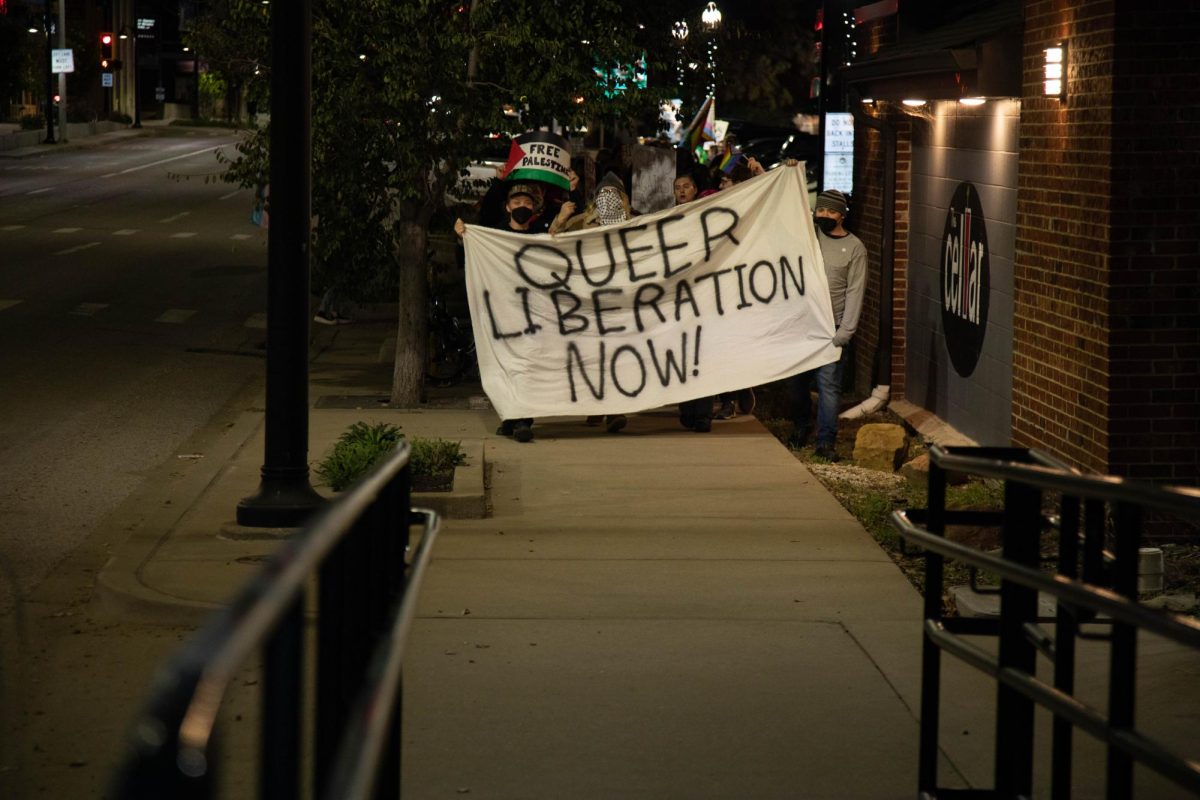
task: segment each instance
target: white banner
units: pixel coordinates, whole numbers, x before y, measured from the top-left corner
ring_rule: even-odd
[[[560,235],[527,235],[468,225],[465,236],[466,280],[483,386],[501,418],[627,413],[762,384],[835,361],[841,352],[831,342],[835,329],[828,286],[809,208],[803,165],[778,169],[711,196],[675,208],[634,218],[623,224]]]

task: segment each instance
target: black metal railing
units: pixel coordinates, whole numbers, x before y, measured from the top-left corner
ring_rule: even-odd
[[[132,751],[118,776],[116,796],[125,800],[215,797],[218,776],[217,719],[222,702],[239,671],[257,651],[262,653],[261,726],[258,737],[258,798],[300,798],[303,785],[318,787],[313,796],[327,798],[399,798],[400,789],[401,662],[419,588],[440,525],[435,513],[410,509],[411,487],[408,444],[402,442],[394,454],[343,496],[317,514],[297,535],[286,541],[228,607],[216,613],[176,655],[158,678],[149,702],[132,727]],[[410,525],[423,524],[419,541],[410,553]],[[305,675],[315,648],[313,675]],[[315,628],[315,642],[308,641],[308,628]]]
[[[1131,798],[1134,762],[1140,763],[1200,796],[1200,763],[1179,755],[1140,732],[1135,725],[1137,634],[1140,629],[1200,651],[1200,624],[1195,619],[1149,609],[1137,603],[1138,558],[1144,515],[1152,511],[1194,524],[1200,522],[1200,489],[1156,486],[1109,476],[1085,475],[1034,449],[933,447],[931,454],[927,509],[894,512],[893,523],[905,540],[924,549],[926,560],[918,786],[920,798],[973,797],[1015,798],[1033,795],[1034,709],[1038,704],[1052,712],[1051,797],[1061,800],[1071,797],[1073,732],[1077,727],[1107,744],[1106,797]],[[955,790],[938,787],[937,774],[942,651],[997,679],[994,789]],[[943,570],[946,557],[1001,578],[999,619],[943,616]],[[1076,642],[1079,638],[1109,641],[1108,712],[1089,706],[1074,696]],[[946,510],[946,474],[949,470],[1004,481],[1004,510],[999,512]],[[1003,551],[998,557],[944,538],[947,524],[1000,525]],[[1041,536],[1047,531],[1058,534],[1057,570],[1052,574],[1041,569]],[[1038,592],[1056,597],[1053,636],[1038,623]],[[1053,684],[1037,679],[1036,662],[1039,652],[1053,661]],[[962,637],[987,634],[998,638],[998,657]]]

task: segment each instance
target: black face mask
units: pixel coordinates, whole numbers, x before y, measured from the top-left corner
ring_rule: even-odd
[[[534,211],[526,207],[518,207],[512,211],[510,215],[513,221],[520,225],[526,224],[534,215]]]
[[[837,226],[838,222],[836,219],[828,217],[814,217],[814,221],[817,227],[823,232],[827,234],[831,233]]]

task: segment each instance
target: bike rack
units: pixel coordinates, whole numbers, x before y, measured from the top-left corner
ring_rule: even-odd
[[[284,543],[228,607],[216,613],[173,658],[159,676],[146,707],[136,719],[131,732],[132,751],[120,770],[114,796],[128,800],[214,798],[218,781],[217,715],[228,687],[254,652],[263,652],[262,724],[258,736],[259,760],[257,797],[288,800],[305,796],[301,788],[310,782],[301,771],[311,769],[312,796],[340,800],[374,797],[398,800],[400,793],[401,664],[421,582],[441,523],[432,511],[410,509],[411,481],[408,443],[402,443],[388,459]],[[305,681],[310,647],[305,638],[315,610],[315,673]],[[410,525],[421,524],[420,541],[410,555]],[[315,695],[315,710],[306,715],[306,688]]]
[[[1155,510],[1193,523],[1200,522],[1200,489],[1156,486],[1109,476],[1086,475],[1035,449],[932,447],[927,509],[894,512],[892,522],[907,542],[923,547],[926,561],[918,790],[923,800],[958,797],[1015,798],[1033,795],[1035,704],[1053,712],[1051,796],[1057,800],[1071,797],[1071,757],[1075,727],[1107,743],[1107,799],[1132,797],[1134,762],[1143,764],[1188,790],[1200,795],[1200,763],[1181,757],[1135,728],[1137,633],[1142,629],[1200,651],[1200,624],[1194,619],[1144,608],[1137,601],[1138,554],[1144,511]],[[943,650],[997,680],[994,789],[941,789],[936,781]],[[944,560],[948,557],[1001,576],[999,620],[945,617],[942,604]],[[1111,651],[1107,714],[1074,698],[1075,642],[1081,638],[1108,640]],[[1004,481],[1003,512],[965,512],[945,509],[947,470]],[[944,538],[946,524],[1001,524],[1004,537],[999,558]],[[1047,527],[1058,531],[1057,571],[1052,574],[1041,571],[1040,537]],[[1038,592],[1053,594],[1057,602],[1053,637],[1038,624]],[[987,634],[1000,640],[997,658],[962,637]],[[1036,659],[1039,652],[1054,662],[1053,685],[1036,678]],[[1114,525],[1115,552],[1105,551],[1106,512],[1111,510]],[[1111,628],[1102,634],[1080,630],[1081,625],[1096,622],[1102,614]],[[1045,515],[1042,502],[1057,494],[1057,514]]]

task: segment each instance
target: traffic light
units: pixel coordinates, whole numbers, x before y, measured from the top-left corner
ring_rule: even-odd
[[[110,32],[102,32],[100,35],[100,63],[102,70],[106,71],[111,70],[114,59],[114,35]]]

